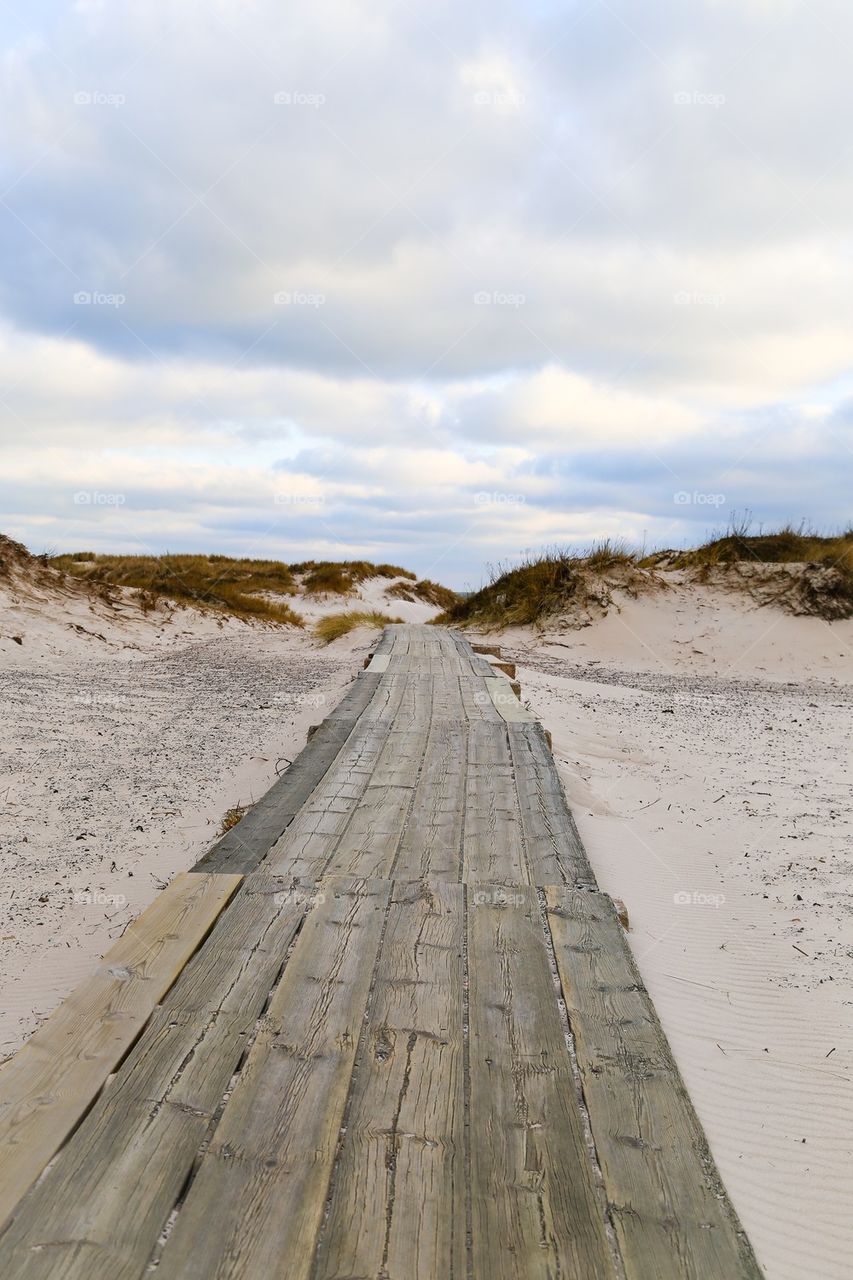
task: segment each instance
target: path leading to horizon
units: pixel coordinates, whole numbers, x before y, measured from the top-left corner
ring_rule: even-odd
[[[734,1280],[761,1275],[723,1188],[609,897],[599,892],[565,800],[544,729],[522,706],[506,671],[444,627],[388,626],[368,666],[282,778],[191,872],[178,876],[106,956],[96,972],[0,1070],[0,1273],[22,1280],[135,1280],[155,1271],[159,1279],[414,1280],[618,1280]]]

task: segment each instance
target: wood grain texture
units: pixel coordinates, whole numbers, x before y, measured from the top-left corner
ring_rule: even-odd
[[[388,883],[353,882],[327,886],[324,897],[310,912],[264,1021],[165,1246],[157,1273],[159,1280],[302,1280],[310,1275],[352,1073],[389,894]]]
[[[463,841],[463,878],[470,883],[480,879],[528,884],[530,878],[524,850],[521,819],[505,723],[499,723],[475,722],[469,725]]]
[[[224,835],[199,861],[192,870],[198,872],[225,872],[245,874],[257,867],[299,812],[335,761],[360,717],[377,691],[379,676],[369,671],[358,676],[330,716],[326,718],[297,757],[271,787],[231,830]]]
[[[464,1280],[466,1244],[463,1059],[463,887],[457,884],[396,884],[393,892],[363,1054],[357,1066],[354,1089],[314,1280],[361,1276],[383,1277],[387,1280]]]
[[[471,1198],[473,1275],[480,1280],[547,1280],[563,1276],[578,1280],[603,1280],[615,1274],[576,1096],[571,1063],[556,1002],[536,891],[531,887],[482,885],[468,887],[468,961],[469,969]]]
[[[519,801],[522,828],[533,883],[540,885],[565,883],[572,886],[597,887],[594,875],[569,808],[552,753],[541,725],[537,722],[532,724],[512,724],[507,728],[515,785]]]
[[[233,1073],[250,1044],[256,1022],[281,969],[284,956],[313,899],[305,890],[265,892],[266,880],[261,879],[256,892],[242,892],[216,922],[207,944],[192,958],[158,1008],[112,1084],[104,1091],[47,1173],[20,1204],[12,1224],[0,1240],[0,1274],[28,1280],[133,1280],[143,1275],[164,1223],[173,1209]]]
[[[21,1198],[89,1108],[108,1077],[137,1038],[153,1010],[201,942],[243,879],[237,875],[203,876],[180,874],[130,926],[106,955],[93,976],[78,987],[0,1072],[0,1224],[5,1222]]]
[[[702,1131],[653,1008],[630,954],[612,902],[602,894],[573,892],[552,886],[545,890],[556,960],[573,1035],[596,1151],[628,1280],[755,1280],[761,1274],[745,1236],[727,1201]]]

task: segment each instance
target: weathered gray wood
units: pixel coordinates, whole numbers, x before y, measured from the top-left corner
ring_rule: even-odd
[[[234,875],[196,876],[181,873],[128,928],[103,959],[94,975],[80,985],[0,1071],[0,1226],[7,1220],[14,1208],[92,1104],[108,1076],[137,1039],[158,1000],[165,994],[240,884],[242,877]]]
[[[597,1154],[628,1280],[756,1280],[761,1274],[745,1236],[729,1205],[702,1131],[641,978],[631,956],[611,901],[602,894],[569,891],[552,885],[545,890],[556,959],[576,1051]]]
[[[481,1280],[548,1280],[563,1276],[578,1280],[604,1280],[616,1276],[605,1232],[604,1211],[596,1193],[569,1056],[553,987],[537,895],[532,887],[468,886],[468,935],[470,1056],[470,1180],[473,1275]]]
[[[342,1149],[333,1181],[330,1207],[321,1242],[315,1280],[360,1276],[402,1280],[435,1280],[465,1276],[466,1234],[463,1062],[463,1007],[462,974],[463,936],[462,885],[434,883],[395,885],[379,964],[364,1052],[357,1067]]]
[[[524,849],[522,826],[505,723],[472,722],[469,727],[463,841],[463,878],[470,883],[479,879],[528,884],[530,877]]]
[[[541,725],[537,723],[507,726],[515,784],[519,800],[522,827],[533,884],[564,884],[595,888],[596,881],[567,802],[552,753]]]
[[[20,1205],[11,1227],[0,1239],[0,1274],[23,1280],[136,1280],[144,1274],[163,1227],[176,1203],[232,1075],[250,1045],[257,1020],[280,971],[287,950],[312,900],[305,891],[241,894],[217,922],[206,946],[188,963],[113,1081],[60,1153],[50,1170]]]
[[[352,1072],[389,894],[388,882],[327,884],[324,898],[311,911],[212,1140],[203,1157],[160,1260],[157,1280],[270,1280],[295,1280],[310,1275]]]
[[[450,716],[435,718],[435,710],[411,814],[402,838],[394,867],[394,877],[403,881],[424,878],[453,881],[462,878],[462,837],[464,824],[467,756],[467,727],[464,720],[453,720]],[[456,683],[455,692],[461,712],[461,697]]]
[[[359,718],[376,692],[379,682],[378,674],[367,672],[359,675],[330,716],[326,718],[294,761],[240,821],[207,852],[191,870],[199,872],[228,872],[244,874],[257,867],[302,807],[334,762]]]

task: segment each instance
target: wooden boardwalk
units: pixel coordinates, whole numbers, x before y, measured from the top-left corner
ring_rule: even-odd
[[[722,1186],[610,900],[598,890],[562,791],[543,728],[520,704],[506,675],[446,628],[388,627],[368,667],[275,786],[191,872],[178,877],[104,959],[99,968],[0,1071],[0,1275],[16,1280],[225,1280],[670,1280],[734,1280],[761,1275]]]

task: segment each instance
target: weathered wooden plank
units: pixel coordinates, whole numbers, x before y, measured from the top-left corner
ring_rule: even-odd
[[[7,1232],[0,1239],[0,1274],[28,1280],[135,1280],[144,1274],[163,1227],[175,1205],[236,1066],[249,1047],[255,1023],[280,972],[283,959],[313,897],[303,890],[270,894],[248,892],[248,885],[217,921],[207,943],[187,964],[112,1082],[66,1144],[48,1172],[22,1202]]]
[[[347,740],[335,763],[315,789],[296,818],[273,847],[263,863],[264,870],[271,874],[289,874],[313,880],[322,875],[333,852],[372,779],[378,761],[394,726],[395,711],[406,691],[404,681],[379,686],[374,699]],[[368,715],[376,702],[383,708],[382,714]]]
[[[309,1276],[337,1145],[389,895],[388,883],[328,883],[324,897],[310,912],[254,1044],[199,1167],[160,1260],[157,1280],[291,1280]]]
[[[541,885],[562,883],[595,889],[596,881],[567,802],[554,760],[541,725],[537,722],[530,724],[513,724],[507,726],[516,789],[518,794],[524,840],[533,883]]]
[[[403,881],[424,878],[458,880],[462,871],[462,840],[465,806],[467,751],[467,725],[446,715],[437,717],[438,709],[434,706],[433,718],[410,818],[405,828],[394,868],[394,877]],[[454,689],[461,709],[461,699],[457,682]]]
[[[536,717],[525,708],[517,696],[510,681],[505,678],[491,676],[484,681],[491,699],[503,720],[512,723],[536,723]]]
[[[257,867],[297,814],[333,764],[360,716],[377,692],[380,678],[375,673],[367,672],[357,678],[330,716],[326,718],[294,761],[274,784],[231,830],[216,843],[191,870],[198,872],[229,872],[245,874]]]
[[[238,875],[203,876],[181,873],[129,927],[104,958],[93,976],[78,987],[0,1071],[0,1225],[7,1220],[13,1209],[92,1104],[105,1081],[140,1034],[153,1009],[186,964],[242,881]]]
[[[503,719],[495,705],[490,695],[486,681],[478,677],[464,676],[460,678],[460,688],[466,715],[470,722],[487,721],[497,724],[503,723]]]
[[[532,887],[483,885],[468,887],[468,932],[470,1057],[470,1177],[473,1276],[480,1280],[549,1280],[559,1276],[579,1280],[605,1280],[616,1275],[605,1232],[604,1209],[597,1196],[568,1051],[556,1001],[536,891]]]
[[[375,765],[370,781],[324,868],[326,874],[368,877],[393,875],[397,853],[409,820],[429,736],[432,680],[426,683],[409,683],[400,706],[399,718],[400,728],[395,725]]]
[[[529,883],[530,877],[524,849],[522,825],[505,724],[501,720],[496,724],[475,721],[469,724],[463,842],[463,878],[469,882],[482,879],[515,883]]]
[[[728,1202],[701,1129],[653,1007],[632,958],[611,901],[603,895],[549,886],[545,891],[557,965],[574,1040],[594,1140],[608,1201],[628,1280],[756,1280],[761,1274],[744,1234]]]
[[[369,1019],[367,1041],[357,1067],[342,1149],[334,1177],[328,1217],[321,1241],[315,1280],[361,1276],[400,1280],[434,1280],[465,1276],[466,1238],[463,1060],[463,1007],[462,974],[463,936],[462,885],[434,883],[395,885]]]

